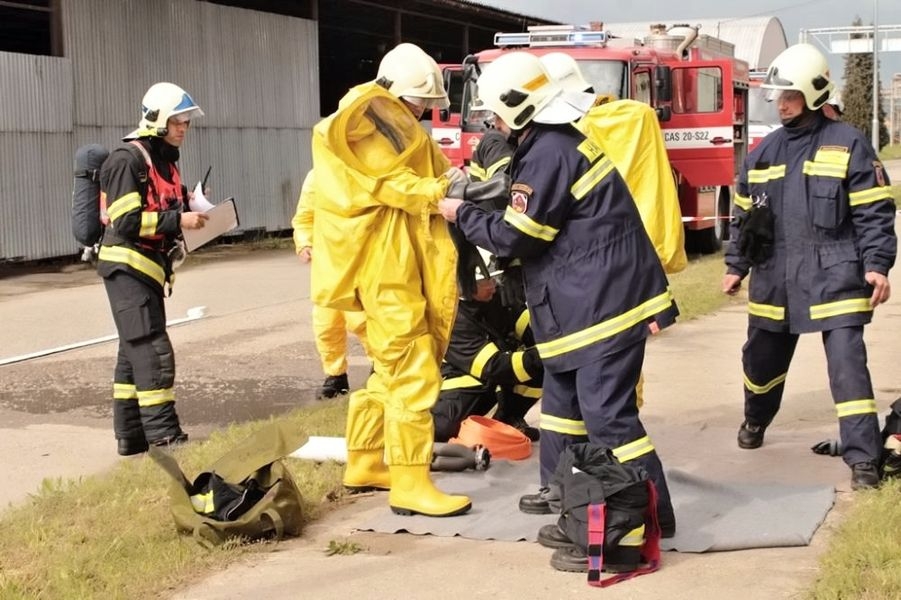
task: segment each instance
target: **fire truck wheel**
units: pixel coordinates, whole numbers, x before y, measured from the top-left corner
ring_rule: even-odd
[[[687,250],[692,253],[699,253],[703,255],[713,254],[720,250],[721,246],[721,242],[718,236],[716,227],[710,227],[706,229],[693,231],[687,231]]]

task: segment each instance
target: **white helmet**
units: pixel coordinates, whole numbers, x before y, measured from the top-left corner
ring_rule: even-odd
[[[475,273],[475,280],[480,281],[485,279],[497,277],[503,273],[503,272],[498,266],[496,258],[486,249],[477,246],[478,253],[485,268],[485,271],[480,266],[476,266]]]
[[[539,112],[561,93],[562,88],[553,81],[537,57],[526,52],[517,51],[502,55],[485,67],[477,80],[479,105],[484,108],[492,111],[512,129],[520,130],[533,120]]]
[[[592,85],[585,80],[583,76],[576,60],[566,53],[560,52],[551,52],[540,57],[541,62],[553,80],[557,82],[565,91],[584,92],[592,88]]]
[[[170,118],[176,118],[180,121],[187,121],[205,114],[186,91],[177,85],[166,82],[160,82],[151,86],[144,95],[141,108],[142,116],[137,130],[130,133],[125,139],[134,139],[140,137],[164,137],[167,133],[167,123]]]
[[[825,103],[830,96],[834,88],[834,83],[830,80],[829,67],[826,59],[818,49],[811,44],[802,43],[791,46],[783,51],[774,59],[769,68],[765,79],[760,87],[773,90],[796,90],[803,94],[807,107],[811,110],[817,110]]]
[[[410,43],[401,43],[384,55],[379,66],[376,81],[396,97],[412,99],[412,103],[429,108],[449,108],[449,101],[444,87],[442,73],[436,62],[418,46]]]

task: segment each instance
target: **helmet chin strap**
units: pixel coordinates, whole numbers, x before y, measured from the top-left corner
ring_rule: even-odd
[[[520,137],[522,136],[523,130],[521,129],[517,130],[511,129],[510,133],[507,139],[509,144],[514,148],[517,148],[520,142]]]
[[[800,114],[787,121],[783,122],[782,125],[787,128],[796,128],[808,126],[813,121],[813,117],[816,111],[811,110],[805,105]]]

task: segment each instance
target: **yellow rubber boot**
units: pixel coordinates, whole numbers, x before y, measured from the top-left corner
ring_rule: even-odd
[[[389,470],[384,461],[384,450],[380,448],[371,450],[348,450],[348,458],[343,480],[343,485],[349,492],[356,493],[375,491],[382,491],[390,489],[391,482]]]
[[[430,477],[430,465],[397,466],[393,465],[389,467],[391,479],[391,486],[389,494],[389,504],[393,512],[400,515],[422,514],[426,516],[443,517],[460,515],[466,513],[472,506],[470,499],[465,496],[449,495],[442,492],[435,487]]]

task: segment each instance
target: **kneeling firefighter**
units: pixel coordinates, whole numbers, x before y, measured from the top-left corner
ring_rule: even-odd
[[[353,87],[340,101],[338,110],[315,126],[312,143],[315,180],[313,236],[317,244],[316,260],[312,261],[312,299],[317,305],[364,312],[374,370],[365,387],[350,395],[346,434],[348,457],[343,483],[350,490],[390,489],[388,500],[394,513],[450,516],[464,513],[472,507],[468,497],[444,494],[434,486],[430,477],[434,426],[430,409],[438,397],[441,379],[440,362],[448,343],[456,306],[456,253],[447,226],[436,210],[451,181],[466,178],[460,169],[453,169],[418,121],[427,108],[449,106],[441,72],[434,60],[413,44],[403,43],[388,52],[381,61],[376,80]]]
[[[539,431],[525,422],[525,414],[540,398],[543,369],[529,326],[529,314],[524,304],[516,311],[501,302],[495,279],[501,272],[493,268],[495,262],[485,251],[474,282],[475,289],[470,296],[461,298],[448,349],[441,368],[443,379],[440,396],[432,411],[435,422],[435,440],[442,443],[457,436],[462,421],[471,415],[485,415],[497,405],[493,418],[519,430],[534,442],[539,440]],[[469,287],[461,282],[461,289]]]

